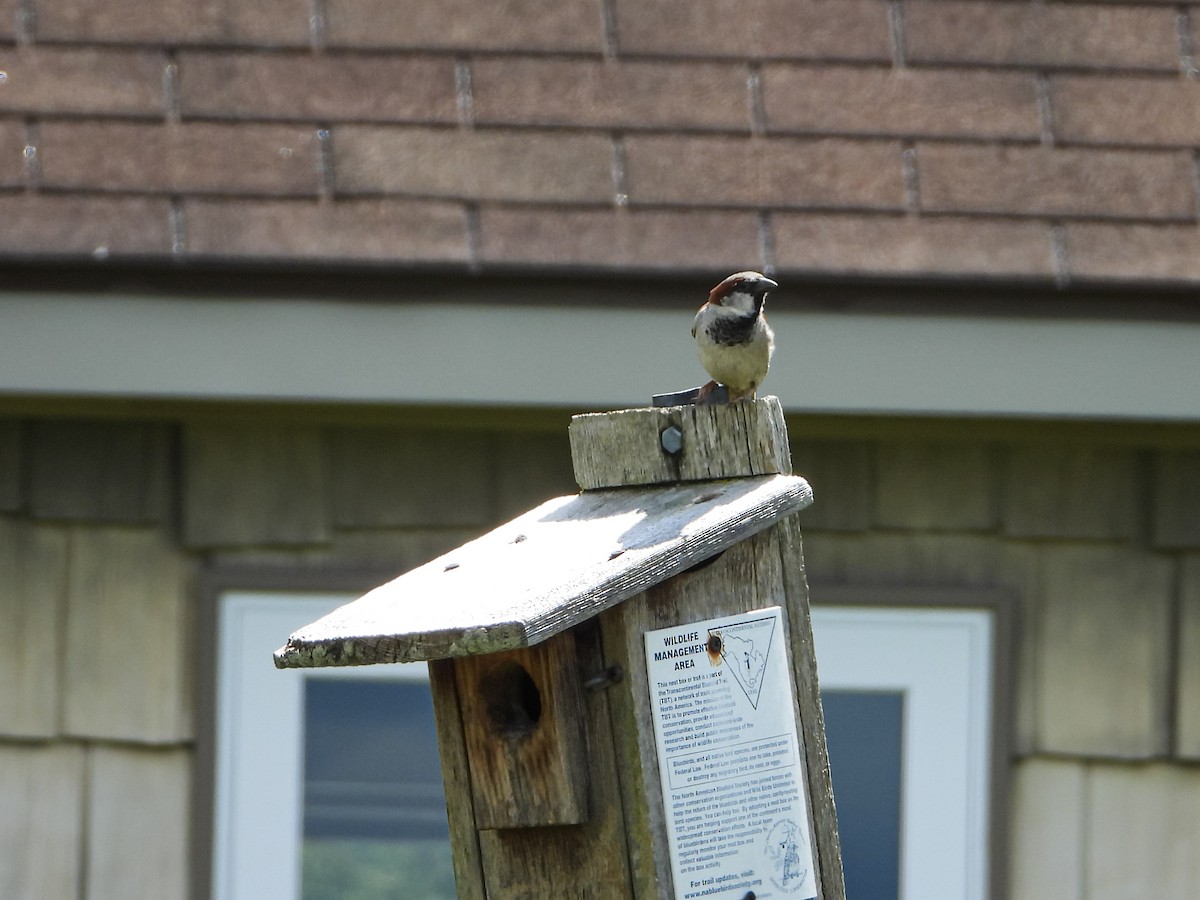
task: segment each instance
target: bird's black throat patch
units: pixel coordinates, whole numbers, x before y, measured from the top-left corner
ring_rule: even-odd
[[[758,318],[758,312],[753,312],[734,316],[724,315],[716,317],[707,328],[707,332],[714,342],[723,345],[734,345],[745,344],[751,341]]]

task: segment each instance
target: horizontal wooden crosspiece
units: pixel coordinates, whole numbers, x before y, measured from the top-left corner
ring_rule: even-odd
[[[584,490],[609,487],[791,473],[790,449],[782,407],[777,397],[769,396],[747,403],[654,407],[573,416],[569,431],[576,479]],[[664,432],[673,430],[670,444],[663,444]]]

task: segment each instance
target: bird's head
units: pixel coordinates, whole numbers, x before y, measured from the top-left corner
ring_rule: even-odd
[[[730,275],[713,288],[709,295],[708,303],[740,312],[760,312],[767,293],[778,286],[777,282],[757,272],[751,271],[744,271]]]

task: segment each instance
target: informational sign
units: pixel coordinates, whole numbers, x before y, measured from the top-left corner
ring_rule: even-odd
[[[764,609],[645,633],[650,693],[676,900],[764,900],[771,897],[805,900],[816,896],[801,752],[796,726],[781,607]]]

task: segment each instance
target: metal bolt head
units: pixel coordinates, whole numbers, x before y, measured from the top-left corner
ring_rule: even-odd
[[[663,450],[669,454],[674,455],[681,452],[683,444],[683,435],[681,430],[677,426],[671,425],[664,429],[660,434],[660,440]]]

